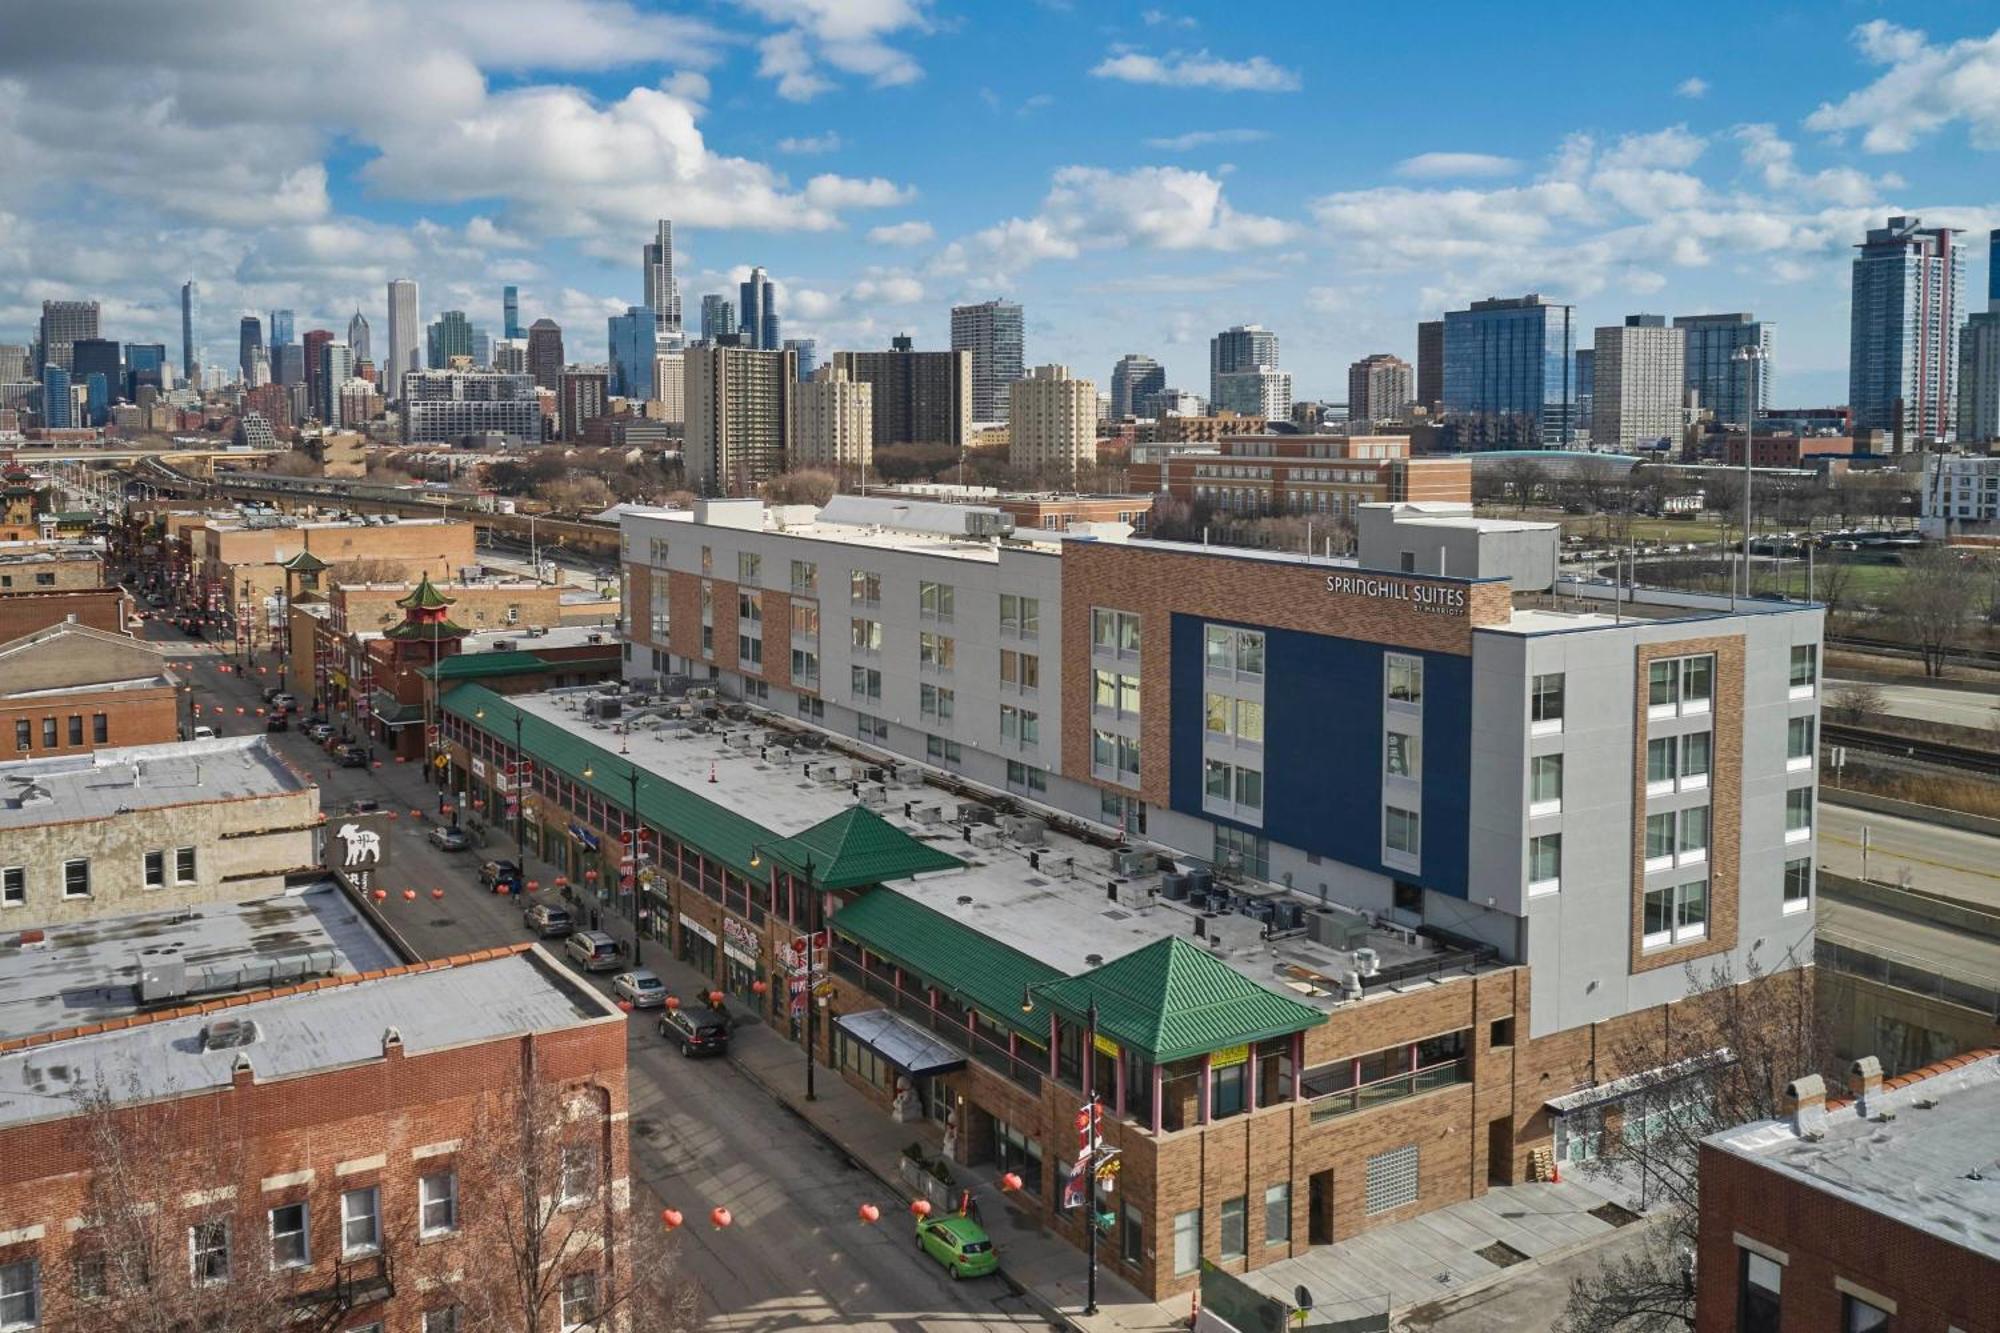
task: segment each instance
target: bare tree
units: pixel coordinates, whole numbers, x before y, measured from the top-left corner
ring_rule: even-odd
[[[1856,682],[1844,685],[1832,693],[1826,702],[1830,720],[1847,725],[1865,725],[1880,717],[1887,701],[1881,686],[1867,682]]]
[[[1612,1044],[1612,1067],[1631,1071],[1631,1090],[1584,1132],[1597,1133],[1602,1152],[1582,1169],[1636,1186],[1641,1204],[1653,1217],[1654,1236],[1638,1250],[1574,1279],[1558,1328],[1567,1333],[1640,1333],[1692,1327],[1694,1310],[1693,1257],[1697,1240],[1700,1144],[1704,1138],[1737,1125],[1782,1116],[1785,1084],[1807,1073],[1832,1074],[1832,1043],[1814,1007],[1812,968],[1796,966],[1768,975],[1752,960],[1739,976],[1726,960],[1705,973],[1687,967],[1688,999],[1673,1007],[1674,1021],[1663,1030]]]
[[[75,1140],[87,1162],[86,1201],[71,1241],[69,1272],[44,1281],[43,1327],[55,1333],[116,1329],[144,1333],[181,1333],[194,1327],[219,1333],[265,1333],[289,1326],[299,1309],[289,1273],[266,1262],[256,1244],[266,1234],[258,1197],[232,1188],[241,1174],[239,1144],[205,1097],[142,1103],[138,1088],[116,1091],[101,1082],[80,1095]]]
[[[380,556],[356,557],[335,563],[327,571],[327,585],[373,583],[396,583],[406,581],[406,566],[403,561]]]
[[[552,1333],[587,1321],[608,1333],[690,1333],[701,1325],[699,1287],[679,1269],[676,1240],[657,1225],[633,1223],[630,1201],[611,1176],[619,1157],[612,1138],[625,1128],[612,1119],[605,1089],[530,1081],[527,1089],[490,1096],[457,1159],[454,1218],[460,1237],[452,1246],[412,1246],[399,1260],[399,1270],[420,1272],[419,1282],[436,1293],[435,1305],[457,1307],[460,1326],[488,1333]],[[423,1219],[397,1230],[398,1235],[419,1236]]]
[[[1965,641],[1968,618],[1980,594],[1972,568],[1948,547],[1933,545],[1909,553],[1903,559],[1904,573],[1897,586],[1891,614],[1903,637],[1918,650],[1927,676],[1942,676],[1949,658]]]
[[[779,505],[803,505],[824,506],[839,489],[839,478],[831,471],[816,469],[804,469],[778,474],[765,481],[761,488],[762,497],[767,503]]]
[[[1501,474],[1505,488],[1518,510],[1525,510],[1546,483],[1546,473],[1541,463],[1533,458],[1517,457],[1508,459],[1502,466]]]

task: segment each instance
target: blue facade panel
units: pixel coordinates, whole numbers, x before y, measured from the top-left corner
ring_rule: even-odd
[[[1176,614],[1172,624],[1170,802],[1175,811],[1260,833],[1275,842],[1461,898],[1468,898],[1471,709],[1471,659],[1465,656],[1390,647],[1366,641]],[[1230,623],[1265,632],[1265,815],[1262,829],[1203,812],[1202,799],[1203,716],[1205,687],[1203,625]],[[1390,652],[1420,657],[1424,663],[1421,871],[1415,874],[1382,862],[1384,658]]]

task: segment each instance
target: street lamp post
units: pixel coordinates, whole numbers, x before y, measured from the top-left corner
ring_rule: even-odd
[[[525,758],[522,752],[522,715],[518,708],[514,712],[515,746],[514,751],[516,863],[518,873],[525,877],[523,781]],[[485,716],[484,707],[474,711],[475,720],[483,720]]]
[[[1758,368],[1765,355],[1763,347],[1746,345],[1735,350],[1732,359],[1743,364],[1746,372],[1746,409],[1742,499],[1743,507],[1743,552],[1742,595],[1746,600],[1751,594],[1751,530],[1754,435],[1757,406]]]
[[[627,906],[627,915],[633,931],[632,964],[634,968],[642,966],[642,934],[639,924],[638,900],[641,884],[638,872],[642,838],[638,796],[639,769],[628,761],[626,765],[629,793],[626,836],[621,842],[624,852],[620,859],[620,891],[627,876],[623,862],[629,858],[631,890]],[[588,781],[594,778],[594,766],[585,766],[583,778]]]
[[[1086,1091],[1086,1100],[1079,1113],[1079,1138],[1078,1169],[1083,1178],[1081,1203],[1084,1211],[1086,1260],[1086,1302],[1082,1315],[1097,1315],[1098,1237],[1098,1173],[1100,1166],[1116,1153],[1103,1151],[1100,1133],[1100,1102],[1095,1084],[1097,1035],[1099,1016],[1094,991],[1087,1005],[1085,1042],[1079,1063],[1079,1074]],[[1035,1010],[1033,988],[1024,988],[1020,1009],[1025,1015]]]
[[[805,1101],[816,1101],[815,1082],[814,1014],[816,1006],[814,964],[814,944],[820,929],[821,915],[820,895],[814,880],[814,861],[809,854],[803,862],[805,886],[808,896],[807,929],[804,948],[804,974],[801,1001],[803,1012],[803,1033],[806,1059],[805,1070]],[[761,845],[752,848],[750,864],[753,869],[759,868],[763,861],[763,849]]]

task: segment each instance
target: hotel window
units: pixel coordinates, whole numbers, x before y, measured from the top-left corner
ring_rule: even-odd
[[[1810,716],[1789,718],[1787,729],[1787,767],[1791,769],[1806,769],[1811,767],[1815,753],[1815,719]]]
[[[750,591],[739,592],[739,621],[746,624],[761,625],[762,619],[762,600],[760,592]]]
[[[1791,697],[1796,698],[1810,697],[1816,688],[1818,660],[1818,646],[1814,644],[1792,646],[1790,654],[1790,667],[1789,680]]]
[[[58,723],[56,717],[51,716],[42,718],[42,744],[44,749],[54,749],[58,747]]]
[[[1230,737],[1250,744],[1262,744],[1264,735],[1264,709],[1261,701],[1240,699],[1225,694],[1209,693],[1205,697],[1205,730],[1214,737]],[[1136,688],[1133,700],[1126,712],[1137,714]]]
[[[1039,688],[1039,659],[1037,655],[1002,649],[1000,653],[1000,678],[1002,685],[1023,692],[1032,692]]]
[[[790,563],[790,584],[792,591],[816,595],[818,590],[817,577],[817,568],[816,563],[793,559]]]
[[[797,712],[801,717],[816,721],[824,721],[824,701],[815,695],[801,694],[796,697]]]
[[[943,764],[959,764],[962,760],[962,748],[957,741],[935,735],[926,735],[926,755],[931,761]]]
[[[1265,1227],[1265,1245],[1270,1246],[1288,1243],[1291,1237],[1291,1188],[1288,1181],[1268,1186],[1264,1195]]]
[[[862,739],[886,743],[889,733],[888,722],[878,717],[863,713],[857,713],[857,734]]]
[[[818,604],[813,602],[793,601],[790,606],[791,632],[795,637],[817,637],[820,625]]]
[[[955,708],[955,694],[951,688],[925,684],[920,687],[920,710],[924,717],[948,721],[953,717]]]
[[[1039,603],[1038,598],[1001,593],[999,601],[1000,632],[1026,638],[1038,638],[1039,626]]]
[[[1531,688],[1531,734],[1552,734],[1563,730],[1565,679],[1563,673],[1548,673],[1534,676]]]
[[[1423,694],[1423,662],[1421,658],[1392,654],[1386,655],[1386,689],[1388,701],[1420,706]]]
[[[882,674],[879,669],[854,666],[850,669],[851,692],[856,698],[878,703],[882,696]]]
[[[1094,652],[1136,657],[1140,651],[1140,615],[1130,612],[1092,608],[1092,643]]]
[[[880,654],[884,637],[881,622],[866,619],[852,619],[850,623],[850,646],[855,652],[869,654]]]
[[[67,724],[68,744],[73,747],[81,747],[84,743],[84,733],[83,716],[79,715],[68,715]]]
[[[1128,785],[1137,785],[1140,777],[1140,744],[1138,738],[1124,736],[1106,730],[1094,730],[1093,735],[1093,775]]]
[[[32,725],[28,719],[17,719],[15,725],[16,750],[25,752],[32,750]]]
[[[1385,733],[1385,771],[1387,776],[1415,780],[1421,777],[1421,738],[1414,734],[1392,731]]]
[[[1788,913],[1805,910],[1810,906],[1813,874],[1813,865],[1810,857],[1788,860],[1784,866],[1783,889],[1783,910]]]
[[[700,548],[700,572],[705,578],[713,573],[713,552],[712,547],[705,545]]]
[[[941,671],[951,671],[955,664],[955,641],[952,637],[926,631],[919,634],[919,658],[920,668]]]
[[[929,581],[921,581],[919,587],[920,617],[948,622],[954,618],[955,595],[954,588],[950,585]]]
[[[1705,938],[1708,903],[1707,880],[1697,879],[1683,883],[1650,890],[1645,893],[1642,947],[1649,949]]]
[[[1141,687],[1139,676],[1100,669],[1093,672],[1093,706],[1095,710],[1116,716],[1137,716],[1140,710]]]
[[[795,686],[812,687],[817,686],[819,675],[819,662],[818,655],[814,650],[803,648],[793,648],[791,652],[791,681]]]
[[[1528,857],[1528,886],[1530,894],[1556,891],[1560,886],[1562,866],[1562,841],[1560,833],[1535,836],[1529,840]]]
[[[737,557],[738,579],[739,583],[757,583],[761,576],[761,555],[750,552],[739,552]]]
[[[1530,815],[1546,815],[1560,812],[1563,792],[1563,754],[1557,753],[1530,757]]]
[[[670,545],[668,541],[662,538],[654,537],[649,540],[649,564],[659,568],[665,568],[668,563]]]
[[[272,1267],[278,1269],[305,1267],[310,1265],[309,1208],[305,1201],[270,1208],[269,1215]]]
[[[197,880],[197,849],[191,845],[175,849],[175,883],[180,884],[191,884]]]
[[[155,850],[145,852],[143,862],[144,877],[143,888],[150,890],[156,890],[165,886],[165,852]]]
[[[1007,783],[1010,789],[1023,790],[1036,794],[1045,794],[1047,789],[1047,772],[1043,769],[1009,759],[1006,766]]]
[[[1682,791],[1698,790],[1706,787],[1709,780],[1712,750],[1712,737],[1707,731],[1683,734],[1680,738],[1679,758],[1678,789]]]
[[[668,639],[670,620],[670,600],[668,583],[663,577],[652,581],[650,587],[650,616],[651,636],[654,641],[664,643]]]
[[[763,662],[763,643],[761,638],[739,633],[738,654],[738,666],[746,668],[761,669]]]
[[[1710,709],[1713,684],[1713,656],[1701,656],[1656,660],[1648,664],[1648,695],[1649,715],[1656,717],[1702,713]]]
[[[1790,842],[1805,841],[1811,837],[1813,813],[1813,790],[1809,787],[1789,789],[1786,794],[1785,819],[1785,841]]]
[[[879,574],[862,570],[852,570],[850,576],[850,597],[853,602],[869,606],[878,605],[881,599],[881,582]]]
[[[1000,711],[1001,735],[1004,743],[1017,744],[1023,748],[1039,745],[1039,717],[1037,712],[1008,705],[1002,705]]]
[[[1706,862],[1710,838],[1711,812],[1709,806],[1697,806],[1678,811],[1678,840],[1676,850],[1676,862],[1679,866]]]
[[[64,899],[75,899],[89,897],[91,892],[90,873],[90,864],[88,858],[77,858],[64,861],[63,867]]]
[[[1747,1250],[1739,1250],[1739,1304],[1736,1333],[1779,1333],[1782,1325],[1782,1266],[1766,1256]]]
[[[1385,845],[1388,851],[1413,856],[1420,854],[1420,815],[1416,812],[1393,806],[1385,807]]]
[[[1225,626],[1207,625],[1205,634],[1206,670],[1212,674],[1262,678],[1264,671],[1265,635],[1261,631],[1238,629]]]
[[[1891,1313],[1851,1293],[1842,1293],[1842,1333],[1887,1333],[1891,1326]]]

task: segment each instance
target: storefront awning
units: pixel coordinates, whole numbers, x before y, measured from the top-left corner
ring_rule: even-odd
[[[1731,1049],[1724,1047],[1716,1050],[1600,1084],[1592,1085],[1546,1100],[1544,1106],[1552,1115],[1563,1116],[1610,1105],[1642,1091],[1655,1091],[1671,1087],[1708,1071],[1731,1063],[1735,1058]]]
[[[839,1027],[897,1067],[915,1077],[946,1072],[964,1066],[965,1055],[886,1008],[836,1016],[836,1022]]]

